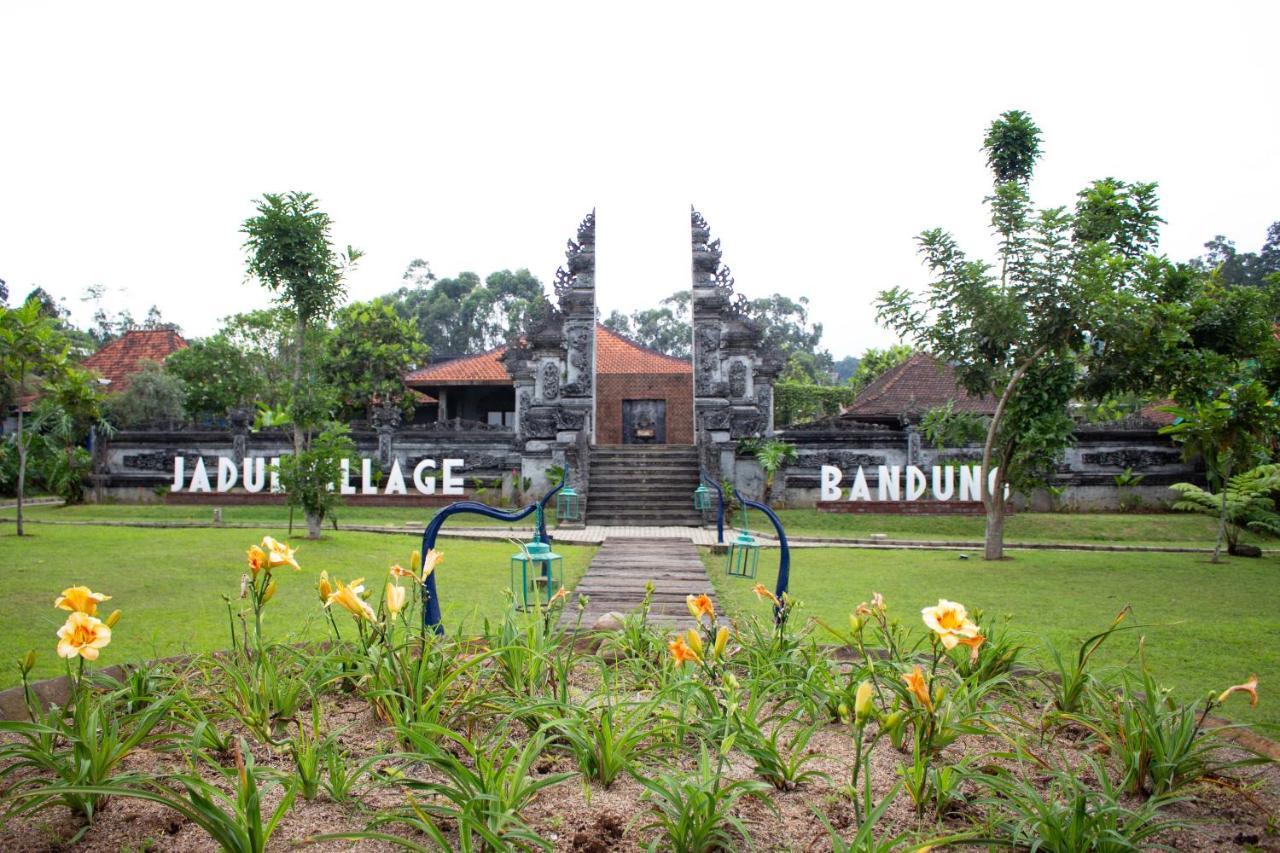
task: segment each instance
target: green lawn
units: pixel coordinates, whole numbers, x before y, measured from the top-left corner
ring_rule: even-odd
[[[1006,543],[1063,542],[1130,545],[1158,545],[1211,547],[1216,536],[1215,521],[1205,516],[1184,513],[1120,514],[1086,513],[1028,513],[1014,513],[1006,520]],[[825,513],[812,509],[780,510],[780,516],[789,535],[852,538],[865,538],[881,532],[894,539],[982,541],[986,519],[980,516],[912,516],[877,514],[847,514]],[[769,532],[767,522],[756,514],[750,520],[753,528]],[[1264,547],[1276,547],[1276,540],[1265,540],[1246,535],[1243,540],[1256,542]],[[740,524],[740,514],[733,520]]]
[[[124,613],[101,660],[109,664],[228,647],[228,615],[222,595],[237,597],[246,548],[267,533],[283,539],[284,530],[268,527],[257,530],[155,530],[135,528],[32,526],[29,537],[16,537],[10,524],[0,527],[0,566],[6,577],[6,593],[0,600],[0,688],[17,683],[17,671],[10,663],[33,647],[38,653],[37,679],[61,674],[65,669],[55,654],[56,632],[67,614],[51,605],[64,587],[81,584],[114,597],[101,607],[103,615],[118,607]],[[315,585],[321,569],[346,581],[361,575],[378,598],[390,564],[405,563],[420,541],[414,537],[328,531],[318,543],[294,537],[302,572],[280,571],[278,593],[268,605],[265,628],[272,639],[323,637],[325,629]],[[477,630],[483,617],[500,617],[505,608],[512,546],[505,542],[448,541],[441,544],[445,556],[437,580],[446,630],[461,624]],[[566,583],[576,585],[595,549],[558,544],[555,551],[564,555]]]
[[[1280,612],[1275,609],[1280,581],[1280,556],[1260,559],[1231,558],[1216,567],[1201,555],[1040,552],[1018,552],[1013,559],[991,564],[975,557],[962,561],[956,552],[887,550],[859,551],[826,548],[793,550],[790,591],[803,605],[802,614],[818,617],[836,626],[847,625],[847,614],[876,590],[884,595],[892,613],[909,628],[923,633],[918,611],[944,597],[1010,620],[1010,626],[1037,649],[1029,662],[1037,664],[1041,637],[1063,645],[1103,630],[1124,604],[1132,605],[1138,630],[1113,635],[1097,659],[1108,667],[1134,660],[1140,637],[1147,639],[1148,658],[1159,679],[1185,698],[1224,688],[1257,672],[1263,697],[1257,710],[1235,701],[1222,713],[1250,723],[1280,724]],[[704,557],[720,600],[732,613],[767,611],[750,592],[753,582],[725,576],[723,555]],[[763,551],[758,579],[772,590],[776,581],[777,551]]]
[[[67,506],[39,506],[24,508],[24,516],[30,520],[105,521],[184,521],[211,522],[213,505],[188,505],[104,503]],[[370,525],[404,527],[408,521],[423,525],[431,519],[436,511],[433,507],[350,507],[338,509],[338,525]],[[281,505],[226,506],[222,510],[223,521],[229,523],[247,523],[267,525],[286,525],[289,517],[288,507]],[[490,526],[504,523],[481,516],[467,515],[451,519],[448,526]],[[12,520],[16,517],[13,509],[0,510],[0,518]],[[305,523],[301,515],[295,515],[295,530],[302,528],[305,534]],[[553,510],[548,513],[548,524],[554,524],[555,515]],[[520,523],[532,528],[531,518]]]

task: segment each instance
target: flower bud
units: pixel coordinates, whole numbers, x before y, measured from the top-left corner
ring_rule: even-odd
[[[242,600],[247,597],[248,586],[249,582],[249,575],[247,574],[242,574],[240,586],[240,592],[239,596]]]
[[[697,654],[699,658],[703,657],[704,651],[704,645],[701,637],[695,629],[689,629],[687,632],[687,645]]]
[[[837,705],[837,714],[842,722],[849,722],[849,709],[847,703],[842,702]]]
[[[327,603],[329,598],[333,591],[326,571],[322,571],[320,577],[318,584],[318,593],[322,603]]]
[[[736,692],[740,689],[740,685],[735,675],[731,672],[726,672],[723,677],[723,681],[726,687],[732,692]]]
[[[851,631],[854,635],[858,635],[861,632],[865,622],[864,618],[852,612],[849,616],[849,624]]]
[[[857,721],[861,723],[874,714],[875,710],[874,701],[875,690],[870,681],[864,680],[859,685],[856,691],[854,708]]]
[[[121,610],[116,609],[108,616],[104,622],[108,628],[114,628],[119,621],[122,615]]]
[[[36,654],[34,649],[27,651],[26,655],[19,659],[18,664],[22,674],[26,676],[33,668],[36,661]]]
[[[416,575],[420,571],[422,563],[421,552],[416,550],[411,553],[410,567],[412,572]]]
[[[273,579],[267,586],[262,596],[261,601],[262,604],[266,604],[275,594],[277,587],[277,581]]]
[[[730,632],[728,626],[721,626],[717,632],[714,645],[714,654],[716,659],[722,659],[730,636]]]

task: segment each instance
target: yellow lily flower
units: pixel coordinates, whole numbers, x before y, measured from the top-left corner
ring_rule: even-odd
[[[1230,687],[1217,697],[1217,703],[1222,704],[1232,693],[1241,692],[1247,693],[1250,697],[1250,703],[1251,707],[1257,706],[1259,700],[1257,688],[1258,686],[1258,677],[1254,673],[1246,682],[1241,684]]]
[[[385,602],[388,613],[393,617],[397,615],[404,608],[407,598],[407,590],[399,585],[388,582],[386,589]]]
[[[919,665],[916,665],[910,674],[903,675],[902,679],[907,685],[912,694],[926,710],[933,712],[933,704],[924,675]]]
[[[100,593],[94,593],[86,586],[78,586],[64,589],[59,597],[54,601],[54,606],[64,610],[83,613],[90,616],[96,616],[97,604],[111,599],[111,596]]]
[[[337,590],[330,595],[326,602],[326,606],[337,604],[347,610],[357,619],[373,622],[375,618],[375,614],[372,608],[361,597],[364,591],[362,583],[363,577],[353,582],[350,586],[344,585],[341,581],[337,581]]]
[[[248,565],[255,579],[261,571],[268,567],[268,556],[259,546],[255,545],[246,550],[246,556]]]
[[[301,569],[297,562],[295,556],[297,549],[289,547],[287,543],[282,543],[267,535],[262,541],[262,547],[267,551],[267,568],[272,569],[285,565],[291,565],[296,571]]]
[[[319,578],[317,590],[322,604],[327,603],[329,596],[332,594],[333,590],[328,577],[327,571],[322,571]]]
[[[972,639],[978,636],[979,628],[968,616],[964,605],[940,598],[937,606],[923,608],[921,612],[923,620],[928,628],[934,632],[947,650],[953,649],[964,639]]]
[[[709,616],[713,622],[715,619],[715,611],[714,604],[707,594],[702,594],[697,596],[689,595],[686,600],[689,611],[694,618],[700,622],[703,616]]]
[[[66,622],[57,632],[59,639],[57,646],[57,653],[61,658],[71,659],[78,655],[86,660],[97,660],[101,649],[111,642],[111,629],[100,620],[83,612],[75,611],[70,614]]]
[[[438,564],[443,561],[444,554],[434,549],[430,549],[422,563],[421,581],[425,583],[428,576],[431,575]]]

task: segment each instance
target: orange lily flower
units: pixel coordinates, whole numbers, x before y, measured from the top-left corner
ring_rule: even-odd
[[[260,572],[268,566],[268,555],[258,546],[254,545],[247,549],[246,554],[248,565],[255,579]]]
[[[1249,694],[1251,707],[1255,707],[1258,703],[1258,679],[1255,673],[1245,682],[1241,684],[1230,687],[1218,696],[1217,701],[1221,705],[1230,695],[1236,692],[1243,692]]]
[[[337,590],[330,595],[326,602],[326,606],[337,604],[347,610],[357,619],[373,622],[375,617],[374,610],[362,599],[363,588],[362,583],[363,577],[354,581],[350,586],[344,585],[341,581],[337,581]]]
[[[911,673],[902,676],[902,680],[906,683],[913,696],[929,711],[933,712],[933,705],[925,678],[920,666],[917,664]]]
[[[318,592],[322,603],[327,603],[329,598],[333,591],[328,576],[327,571],[322,571],[318,583]]]
[[[54,606],[64,610],[83,613],[89,616],[96,616],[97,604],[111,599],[111,597],[101,593],[94,593],[86,586],[78,586],[64,589],[59,597],[54,601]]]
[[[428,576],[433,572],[437,565],[443,561],[443,553],[431,548],[422,562],[421,582],[425,582]]]
[[[671,655],[676,662],[677,666],[682,666],[686,661],[700,662],[701,658],[685,643],[683,637],[678,636],[670,642],[668,647]]]
[[[780,602],[774,593],[767,588],[762,583],[757,583],[752,590],[760,601],[770,600],[776,606],[780,606]]]
[[[561,586],[559,590],[548,600],[548,607],[560,600],[566,599],[568,594],[566,587]]]
[[[690,613],[694,618],[700,622],[703,616],[709,616],[713,622],[715,619],[715,610],[714,605],[709,596],[705,594],[695,596],[691,595],[687,596],[687,605]]]

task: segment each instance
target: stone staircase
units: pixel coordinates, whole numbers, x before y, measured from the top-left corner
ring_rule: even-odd
[[[693,446],[671,445],[608,445],[592,448],[590,459],[590,484],[586,510],[588,524],[612,526],[701,526],[701,515],[693,509],[692,495],[699,482],[698,454]]]

